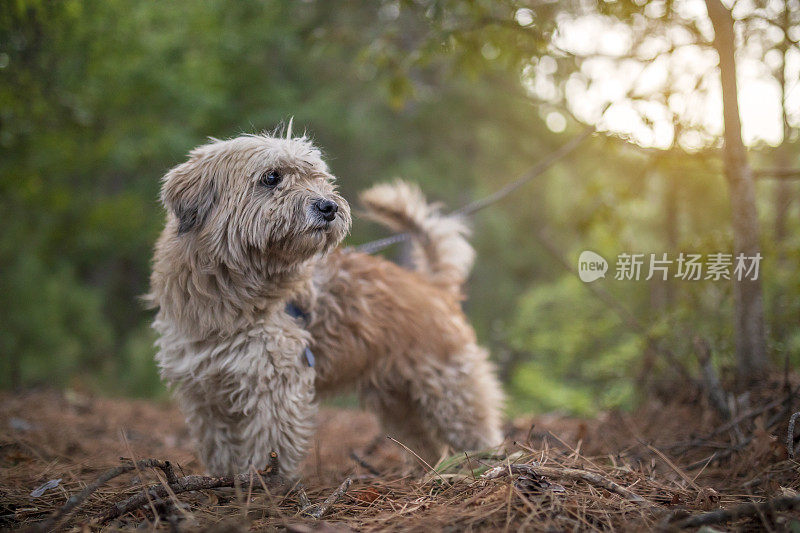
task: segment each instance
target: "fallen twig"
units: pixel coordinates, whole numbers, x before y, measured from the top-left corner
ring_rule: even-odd
[[[481,475],[481,479],[490,480],[501,478],[515,473],[520,474],[539,475],[535,469],[539,465],[533,464],[502,464],[491,468]]]
[[[299,502],[299,509],[301,514],[307,514],[306,512],[312,507],[312,503],[308,497],[304,487],[300,486],[297,491],[298,498]]]
[[[111,506],[97,520],[102,524],[139,508],[147,503],[149,498],[163,498],[167,496],[170,490],[177,494],[191,491],[240,486],[250,483],[252,476],[252,472],[246,472],[233,476],[216,477],[192,475],[179,478],[173,483],[151,486],[146,490]],[[280,476],[258,472],[264,483],[276,487],[287,486],[286,480]]]
[[[669,526],[676,529],[723,523],[742,518],[754,516],[767,512],[786,510],[792,509],[796,507],[800,507],[800,496],[793,497],[781,497],[769,500],[759,503],[752,502],[739,505],[729,509],[724,509],[691,516],[670,524]]]
[[[797,418],[800,417],[800,412],[795,412],[790,418],[788,428],[788,432],[786,444],[789,459],[794,459],[795,455],[794,448],[794,442],[795,426]]]
[[[538,467],[539,474],[556,478],[571,479],[579,479],[617,494],[632,502],[649,505],[651,503],[642,497],[614,482],[598,474],[583,470],[566,468]]]
[[[695,447],[703,446],[707,446],[709,441],[715,437],[731,429],[742,422],[760,415],[783,404],[786,400],[782,398],[759,407],[753,408],[739,415],[735,418],[727,423],[717,428],[705,436],[696,438],[685,442],[680,442],[665,447],[673,453],[677,454]],[[800,391],[800,387],[793,390],[792,395]],[[702,466],[703,461],[699,462]]]
[[[68,519],[78,506],[107,482],[123,474],[142,468],[157,468],[163,471],[168,480],[177,480],[174,470],[170,462],[153,459],[140,460],[135,462],[129,459],[121,458],[121,460],[130,463],[109,469],[98,477],[95,481],[88,485],[80,492],[70,497],[64,505],[49,518],[41,523],[37,528],[41,531],[51,531],[55,529],[63,522]]]
[[[728,423],[718,428],[711,433],[707,438],[712,438],[730,429],[741,422],[750,418],[754,418],[774,408],[778,407],[785,402],[785,399],[781,398],[763,406],[751,409],[735,418]],[[793,394],[800,392],[800,387],[796,387],[792,393]]]
[[[711,456],[695,462],[685,467],[685,470],[693,470],[697,468],[704,467],[711,462],[729,457],[735,453],[745,448],[753,439],[753,435],[751,435],[746,437],[738,444],[727,449],[718,451],[711,455]],[[764,427],[770,428],[781,419],[784,413],[778,412],[765,423]],[[784,401],[782,400],[777,402],[778,405]],[[761,409],[762,413],[767,409]]]
[[[321,504],[308,514],[314,518],[319,519],[325,516],[333,505],[348,491],[351,484],[351,480],[349,477],[344,480],[344,482]]]
[[[170,461],[163,461],[155,459],[146,459],[138,461],[128,458],[120,457],[120,461],[130,463],[133,469],[150,468],[156,468],[162,471],[169,483],[175,482],[178,478]]]
[[[645,505],[651,504],[642,497],[614,482],[596,473],[578,469],[550,467],[527,464],[512,464],[510,465],[501,465],[492,468],[482,475],[481,479],[496,479],[512,473],[534,475],[539,475],[556,478],[566,479],[581,480],[619,495],[630,501]]]

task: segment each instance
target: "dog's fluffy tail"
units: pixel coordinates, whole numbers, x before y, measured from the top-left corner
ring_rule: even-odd
[[[415,270],[420,271],[436,284],[454,292],[460,293],[462,285],[466,279],[473,264],[475,253],[466,238],[470,232],[461,217],[443,215],[438,204],[429,204],[419,188],[415,185],[399,180],[393,183],[376,185],[361,194],[360,199],[366,210],[367,217],[385,225],[393,230],[410,234],[412,238],[412,258]]]

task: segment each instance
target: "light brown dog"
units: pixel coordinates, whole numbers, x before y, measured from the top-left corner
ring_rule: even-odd
[[[349,206],[337,192],[322,156],[308,139],[255,135],[210,143],[192,151],[188,161],[172,169],[164,178],[162,200],[168,211],[166,226],[156,246],[149,301],[159,309],[153,326],[160,334],[157,359],[164,379],[173,386],[208,471],[221,474],[267,465],[270,450],[277,451],[283,470],[295,474],[314,430],[317,395],[350,387],[358,390],[366,406],[376,412],[389,433],[426,458],[435,459],[445,444],[459,451],[499,446],[502,393],[484,349],[480,348],[460,307],[461,289],[474,255],[465,238],[465,225],[427,204],[418,189],[403,183],[377,186],[362,195],[369,216],[413,236],[415,272],[376,257],[337,248],[351,222]]]

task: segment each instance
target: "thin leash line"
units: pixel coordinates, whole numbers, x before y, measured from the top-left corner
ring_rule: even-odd
[[[543,173],[564,157],[573,151],[588,137],[595,132],[596,128],[593,126],[587,128],[582,132],[563,145],[549,156],[535,165],[519,178],[492,194],[484,198],[472,202],[452,212],[452,215],[469,216],[501,200],[507,196]]]
[[[450,215],[457,216],[470,216],[483,209],[499,201],[545,172],[557,162],[571,153],[586,139],[598,130],[597,125],[608,110],[615,102],[607,102],[603,107],[595,124],[587,127],[544,159],[537,163],[515,180],[488,196],[469,203],[451,212]],[[372,241],[353,247],[356,251],[369,254],[373,254],[395,244],[409,240],[412,236],[408,233],[401,233]],[[629,97],[635,89],[636,81],[625,96]],[[641,71],[637,80],[641,75]]]
[[[406,233],[400,233],[365,243],[354,247],[356,251],[368,254],[373,254],[389,247],[395,244],[406,241],[410,238],[410,234]]]
[[[532,167],[520,177],[489,196],[474,201],[451,212],[450,215],[457,216],[470,216],[483,209],[499,201],[545,172],[558,161],[573,151],[588,137],[596,131],[596,127],[590,126],[563,145],[549,156]],[[411,236],[409,233],[400,233],[365,243],[354,247],[356,251],[369,254],[375,253],[395,244],[409,240]]]

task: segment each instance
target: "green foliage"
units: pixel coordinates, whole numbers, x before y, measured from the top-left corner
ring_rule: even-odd
[[[63,266],[54,271],[46,268],[34,255],[21,254],[5,265],[3,275],[0,279],[0,291],[6,304],[0,309],[0,320],[5,328],[0,340],[0,349],[4,354],[0,384],[5,387],[21,383],[33,384],[66,385],[71,377],[78,375],[86,368],[97,367],[111,351],[112,337],[110,329],[102,314],[100,291],[78,284],[74,276]]]
[[[542,128],[512,75],[484,81],[448,77],[441,62],[429,62],[413,81],[402,67],[393,71],[370,53],[383,34],[428,31],[429,24],[412,16],[399,21],[377,3],[302,3],[267,1],[181,3],[130,3],[119,1],[66,2],[7,2],[0,5],[0,147],[0,203],[6,224],[0,245],[3,287],[0,304],[5,317],[0,338],[7,357],[3,387],[40,383],[69,384],[73,379],[119,393],[150,395],[160,390],[152,360],[152,337],[147,328],[150,317],[137,300],[147,289],[151,249],[164,217],[157,201],[160,176],[207,136],[225,137],[244,132],[270,130],[293,115],[296,127],[308,129],[325,151],[345,193],[350,198],[367,185],[399,175],[420,182],[429,194],[454,206],[470,198],[471,184],[520,166],[512,151]],[[353,242],[379,235],[374,227],[357,222]],[[399,95],[392,83],[410,87],[413,101]],[[497,102],[498,91],[517,96]]]
[[[510,331],[512,340],[516,346],[531,353],[530,361],[520,366],[512,381],[513,387],[531,400],[538,409],[551,409],[565,408],[582,414],[609,407],[630,407],[633,399],[633,385],[626,379],[640,358],[642,339],[628,330],[618,317],[599,300],[587,298],[586,288],[578,278],[569,274],[551,283],[532,288],[520,298],[518,310]]]
[[[571,123],[561,135],[547,130],[542,119],[550,109],[534,104],[520,82],[521,70],[546,50],[561,5],[549,2],[531,15],[521,3],[508,1],[353,2],[225,1],[184,2],[60,1],[17,0],[0,4],[0,207],[5,230],[0,234],[0,345],[3,354],[0,386],[87,385],[109,393],[156,396],[164,393],[152,359],[154,339],[138,297],[147,291],[151,249],[164,217],[157,201],[160,177],[193,147],[209,138],[270,129],[293,116],[296,128],[307,128],[324,150],[347,198],[372,183],[400,176],[420,183],[428,195],[453,208],[499,189],[570,138],[580,127]],[[543,176],[474,219],[474,241],[479,253],[465,305],[482,341],[499,354],[509,347],[523,356],[501,366],[508,378],[512,410],[559,409],[585,414],[605,407],[633,405],[637,380],[672,373],[665,361],[646,362],[644,333],[634,331],[561,265],[561,258],[574,265],[581,250],[591,249],[611,259],[621,252],[726,251],[732,247],[728,201],[719,161],[705,153],[650,157],[617,141],[594,138]],[[723,371],[732,363],[731,295],[728,283],[674,282],[666,300],[653,283],[615,281],[610,277],[597,282],[642,322],[648,334],[673,348],[683,364],[693,365],[692,340],[698,332],[711,342]],[[790,216],[785,242],[765,242],[764,278],[775,359],[788,355],[800,365],[798,257],[800,220]],[[383,236],[376,228],[356,218],[351,244]],[[771,224],[772,189],[758,189],[764,225]],[[602,7],[621,19],[638,7],[626,2]],[[675,232],[670,232],[667,197],[674,193]],[[762,167],[775,166],[771,152],[757,154]],[[797,161],[800,148],[796,142],[786,148]],[[553,257],[543,238],[556,246],[559,258]],[[560,61],[557,76],[569,75]]]

